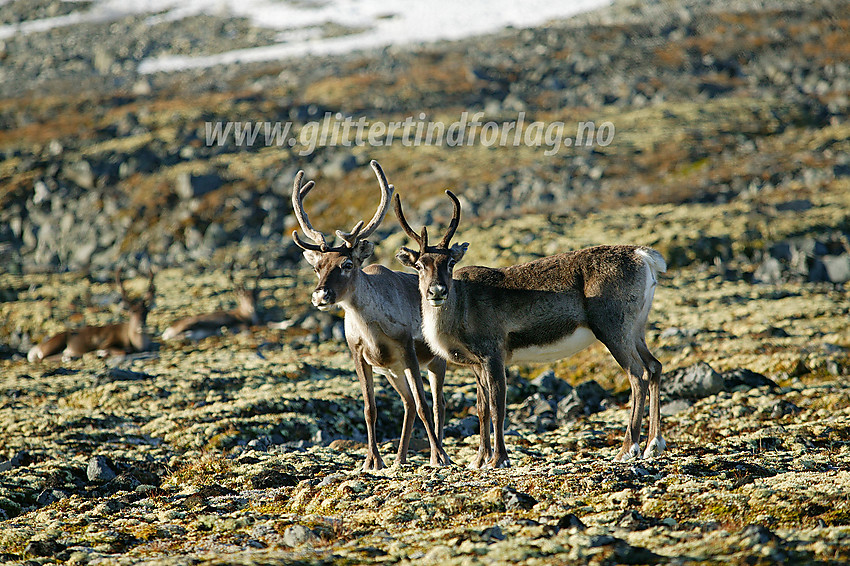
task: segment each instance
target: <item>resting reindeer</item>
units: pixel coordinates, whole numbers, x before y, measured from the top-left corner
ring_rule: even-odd
[[[293,237],[318,276],[318,283],[312,294],[312,303],[320,309],[325,310],[336,304],[345,310],[345,333],[363,393],[368,442],[367,456],[362,470],[377,470],[384,466],[378,450],[375,433],[376,409],[372,369],[385,374],[402,399],[405,413],[397,456],[397,464],[406,462],[409,441],[415,419],[414,406],[425,426],[431,448],[430,463],[436,465],[452,463],[442,447],[444,415],[443,384],[447,362],[431,354],[421,334],[421,319],[416,277],[411,274],[396,272],[379,265],[360,266],[373,254],[374,244],[366,239],[376,230],[388,210],[393,190],[377,162],[372,160],[371,165],[377,177],[382,193],[378,210],[365,228],[360,220],[349,233],[336,232],[344,244],[334,247],[328,246],[323,234],[313,228],[303,207],[303,199],[315,184],[312,180],[302,186],[303,171],[299,171],[294,182],[292,197],[293,211],[302,230],[314,243],[304,242],[295,231]],[[427,364],[434,407],[434,419],[428,411],[419,363]]]
[[[403,247],[396,256],[404,265],[417,269],[423,316],[423,333],[432,351],[455,363],[472,367],[477,379],[480,446],[473,467],[506,467],[510,465],[503,437],[506,397],[506,363],[550,362],[573,354],[598,341],[602,342],[629,376],[631,387],[631,416],[617,461],[640,457],[640,428],[648,390],[650,399],[649,440],[644,457],[664,452],[666,445],[660,433],[659,398],[660,363],[652,356],[645,342],[645,328],[659,274],[667,269],[659,252],[640,246],[598,246],[553,256],[505,268],[467,267],[453,271],[455,265],[464,256],[468,243],[449,245],[460,220],[460,203],[450,191],[446,191],[455,207],[447,232],[436,246],[429,245],[426,227],[417,235],[405,220],[398,194],[394,206],[403,231],[420,245],[418,253]],[[494,430],[495,452],[490,449],[490,419]]]
[[[242,328],[259,325],[260,317],[257,305],[259,282],[263,275],[262,269],[258,271],[256,278],[250,288],[246,283],[237,284],[233,276],[233,265],[231,265],[228,272],[229,279],[234,288],[237,300],[237,308],[226,311],[219,311],[182,318],[171,324],[162,334],[162,338],[167,340],[182,336],[194,340],[199,340],[219,332],[222,327],[238,327]]]
[[[87,326],[74,330],[64,331],[47,339],[30,349],[27,357],[31,363],[61,352],[63,360],[80,357],[85,353],[96,350],[112,353],[129,353],[146,351],[150,345],[150,337],[146,329],[146,317],[153,305],[155,292],[154,281],[154,272],[150,273],[146,296],[132,301],[125,290],[119,268],[116,272],[116,284],[122,296],[122,306],[128,310],[130,315],[129,321],[103,326]]]

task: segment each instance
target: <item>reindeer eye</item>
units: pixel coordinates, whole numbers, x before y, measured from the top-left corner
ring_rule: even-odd
[[[423,267],[422,263],[418,261],[414,264],[414,268],[418,269],[416,270],[421,270]]]
[[[342,269],[347,271],[353,268],[353,262],[350,260],[346,260],[341,266]]]
[[[447,263],[448,269],[452,270],[456,263],[456,262],[454,259],[449,259]]]

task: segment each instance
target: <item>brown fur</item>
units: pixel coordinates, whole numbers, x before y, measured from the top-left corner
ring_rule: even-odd
[[[506,399],[505,366],[517,352],[556,354],[561,351],[576,351],[590,344],[594,338],[604,344],[627,373],[632,387],[632,412],[618,460],[637,455],[643,408],[648,392],[650,396],[650,445],[646,452],[662,452],[665,445],[659,431],[659,380],[662,365],[650,354],[644,339],[645,326],[656,282],[656,274],[666,269],[661,255],[649,248],[634,246],[599,246],[561,254],[506,268],[468,267],[453,272],[453,265],[463,257],[467,244],[449,246],[450,237],[445,237],[437,247],[427,246],[427,231],[417,236],[404,219],[399,199],[396,195],[396,213],[405,232],[420,243],[419,253],[403,247],[396,256],[401,262],[418,270],[423,313],[423,333],[431,348],[451,361],[472,367],[478,382],[481,439],[475,466],[508,467],[509,461],[503,438]],[[456,206],[452,226],[456,227],[460,216],[460,203],[449,193]],[[495,452],[491,454],[489,437],[490,419],[495,433]]]
[[[162,334],[162,338],[167,340],[182,336],[187,336],[193,339],[201,339],[219,332],[222,327],[243,329],[259,324],[261,315],[258,306],[258,281],[262,275],[261,271],[252,287],[245,285],[236,285],[231,274],[231,280],[234,284],[237,301],[237,307],[231,310],[200,314],[183,318],[172,323]]]
[[[146,351],[150,346],[150,337],[146,329],[146,317],[153,304],[155,290],[153,282],[153,274],[150,275],[147,294],[143,298],[133,301],[128,298],[119,274],[116,277],[123,304],[130,314],[128,321],[104,326],[88,326],[75,330],[64,331],[43,341],[28,352],[28,360],[34,362],[61,353],[64,359],[77,358],[90,351],[107,351],[111,353],[129,353]]]

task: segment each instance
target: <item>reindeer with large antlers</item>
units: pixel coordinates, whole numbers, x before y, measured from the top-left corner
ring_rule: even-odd
[[[63,360],[81,357],[85,352],[98,351],[103,353],[122,354],[147,351],[150,346],[150,337],[146,328],[146,316],[153,306],[155,291],[153,270],[149,276],[147,294],[136,300],[130,299],[124,286],[120,269],[116,271],[116,284],[121,294],[123,307],[129,311],[129,321],[103,326],[87,326],[74,330],[64,331],[47,339],[30,349],[27,357],[31,363],[61,352]]]
[[[237,307],[226,311],[218,311],[191,316],[180,319],[171,324],[162,334],[162,338],[167,340],[179,337],[185,337],[195,341],[218,333],[223,328],[245,328],[259,324],[260,320],[260,312],[258,308],[258,300],[259,282],[264,274],[263,269],[259,268],[253,284],[237,283],[233,275],[234,267],[232,263],[228,270],[228,277],[234,289],[237,301]]]
[[[667,445],[660,433],[659,382],[662,366],[650,352],[645,341],[645,328],[659,274],[666,270],[665,260],[655,249],[638,246],[598,246],[548,257],[505,268],[467,267],[454,271],[454,265],[464,257],[468,243],[449,245],[460,221],[460,203],[453,193],[446,191],[455,208],[448,230],[436,246],[429,245],[427,227],[418,235],[405,220],[399,197],[395,196],[395,210],[404,232],[419,244],[419,252],[402,247],[396,256],[402,264],[417,269],[423,316],[423,333],[431,349],[451,362],[472,367],[477,379],[480,448],[472,467],[506,467],[510,465],[503,434],[506,399],[506,364],[551,362],[571,355],[598,341],[604,344],[629,377],[631,388],[631,412],[623,444],[616,458],[621,461],[641,456],[639,440],[644,406],[649,392],[649,441],[643,457],[661,454]],[[490,422],[494,431],[495,452],[490,451]]]
[[[366,226],[360,220],[349,233],[336,231],[344,243],[333,247],[328,245],[323,234],[312,227],[303,206],[303,199],[314,186],[312,180],[302,186],[303,171],[299,171],[294,182],[292,197],[293,211],[303,232],[313,243],[303,241],[295,231],[293,237],[318,276],[318,283],[312,294],[312,303],[322,311],[338,304],[345,310],[345,337],[352,354],[363,394],[368,443],[366,460],[362,470],[377,470],[384,466],[377,445],[375,426],[377,415],[374,392],[373,371],[384,374],[403,400],[404,416],[396,463],[405,463],[416,412],[425,425],[431,450],[430,465],[450,464],[450,459],[441,446],[445,410],[442,390],[446,366],[445,360],[434,356],[425,343],[421,331],[421,318],[416,277],[411,274],[396,272],[379,265],[361,266],[373,254],[374,244],[366,239],[379,227],[388,209],[394,188],[389,184],[379,164],[373,160],[371,166],[377,177],[382,193],[379,208]],[[427,365],[433,403],[433,420],[428,410],[419,364]]]

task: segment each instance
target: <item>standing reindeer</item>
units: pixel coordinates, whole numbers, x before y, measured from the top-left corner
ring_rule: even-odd
[[[506,398],[506,363],[551,362],[571,355],[600,340],[628,375],[631,387],[631,412],[623,445],[615,459],[622,461],[641,456],[639,442],[644,403],[649,392],[649,442],[643,456],[660,455],[667,446],[660,433],[659,396],[660,363],[650,352],[645,341],[645,328],[659,274],[667,270],[663,257],[653,249],[637,246],[598,246],[553,256],[506,268],[468,267],[452,271],[467,251],[468,243],[449,245],[460,220],[460,203],[452,192],[446,191],[455,206],[448,230],[436,246],[429,245],[426,227],[417,235],[406,222],[398,194],[395,198],[395,210],[404,232],[419,244],[419,252],[402,247],[396,256],[402,264],[417,269],[423,316],[423,335],[433,351],[452,362],[472,367],[477,379],[477,405],[480,428],[479,452],[471,467],[508,467],[510,463],[503,438]],[[494,429],[495,452],[490,455],[490,420]]]
[[[74,330],[68,330],[55,335],[43,341],[29,350],[27,358],[31,363],[61,352],[63,360],[80,357],[87,352],[95,350],[106,353],[122,354],[146,351],[150,345],[150,338],[146,328],[146,317],[153,305],[155,292],[153,271],[149,274],[148,289],[144,297],[134,300],[130,299],[123,284],[120,268],[116,272],[116,284],[122,296],[122,306],[130,312],[129,321],[103,326],[87,326]]]
[[[303,171],[299,171],[294,182],[292,197],[293,211],[303,232],[314,243],[304,242],[295,231],[293,237],[318,276],[318,283],[312,294],[312,303],[323,311],[336,304],[345,310],[345,334],[362,390],[368,441],[367,457],[362,470],[380,470],[384,465],[378,450],[375,432],[377,414],[374,394],[373,371],[384,374],[403,400],[404,418],[396,463],[405,463],[416,412],[425,425],[431,449],[430,465],[451,464],[450,459],[442,447],[442,433],[444,421],[444,402],[442,390],[447,362],[431,353],[421,334],[421,319],[416,277],[411,274],[396,272],[379,265],[361,266],[373,254],[374,244],[366,239],[377,229],[387,212],[394,187],[389,184],[379,164],[373,160],[371,166],[377,177],[382,192],[380,206],[365,228],[360,220],[349,233],[335,232],[343,241],[342,245],[332,247],[328,245],[323,234],[312,227],[303,206],[303,199],[315,184],[312,180],[302,186]],[[420,371],[420,363],[427,365],[433,401],[434,418],[429,414]]]
[[[200,340],[219,332],[222,327],[233,327],[244,328],[257,325],[260,321],[260,313],[257,307],[259,284],[264,272],[260,268],[252,286],[245,283],[237,284],[233,276],[234,265],[231,264],[228,271],[228,277],[234,289],[237,300],[237,308],[225,311],[218,311],[186,317],[173,322],[162,334],[162,338],[167,340],[182,336],[194,340]]]

